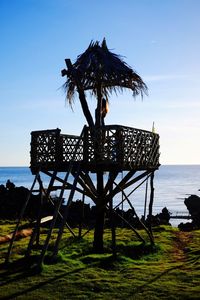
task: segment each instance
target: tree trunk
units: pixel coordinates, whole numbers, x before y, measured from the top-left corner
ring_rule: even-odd
[[[91,114],[89,110],[88,105],[86,100],[84,91],[79,88],[78,87],[79,98],[83,112],[88,124],[91,129],[94,128],[94,122]]]
[[[103,253],[104,249],[103,244],[104,222],[105,218],[105,206],[103,202],[104,202],[102,196],[103,198],[103,172],[99,171],[98,173],[97,171],[97,190],[98,196],[96,208],[96,221],[94,234],[93,249],[95,253]]]
[[[75,70],[74,69],[70,59],[66,59],[65,61],[68,69],[70,72],[72,76],[73,74],[73,79],[74,79],[76,84],[79,96],[79,98],[83,112],[88,124],[91,129],[94,127],[94,122],[88,106],[85,95],[83,86],[82,85],[80,81],[78,76],[77,75]],[[66,72],[62,72],[63,76],[66,75]]]
[[[95,253],[102,253],[104,252],[103,237],[104,229],[105,211],[105,206],[103,209],[101,206],[97,206],[96,209],[96,221],[94,234],[93,249]]]
[[[96,207],[96,221],[94,235],[93,248],[94,252],[99,253],[103,253],[104,250],[103,245],[104,222],[105,220],[105,206],[103,196],[104,198],[104,191],[103,172],[101,171],[97,171],[97,193],[98,197]],[[101,122],[102,98],[101,89],[101,84],[100,79],[97,88],[97,107],[95,111],[95,127],[99,128],[102,125]],[[97,161],[102,159],[101,158],[99,153],[99,149],[103,146],[101,144],[102,138],[102,134],[100,129],[99,136],[95,136],[96,141],[95,144],[95,157]]]
[[[102,98],[101,87],[101,83],[99,83],[97,89],[97,107],[95,111],[95,126],[98,127],[102,126]]]

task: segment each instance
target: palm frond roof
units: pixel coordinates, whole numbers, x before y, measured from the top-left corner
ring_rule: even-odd
[[[124,62],[121,56],[111,52],[109,49],[108,49],[105,38],[101,44],[98,41],[94,42],[92,40],[86,51],[77,57],[77,59],[73,65],[73,70],[75,71],[78,78],[84,90],[90,90],[96,94],[97,89],[101,86],[102,95],[106,96],[113,91],[117,92],[122,90],[125,88],[131,89],[133,93],[133,97],[141,93],[142,97],[144,93],[147,93],[147,87],[140,76],[130,67]],[[66,89],[68,94],[69,99],[71,93],[72,95],[75,89],[75,84],[73,80],[73,75],[68,72],[68,78],[65,84]]]

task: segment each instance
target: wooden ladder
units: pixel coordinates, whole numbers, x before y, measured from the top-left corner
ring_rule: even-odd
[[[54,184],[57,178],[57,170],[54,171],[52,175],[46,192],[43,186],[40,176],[40,169],[36,174],[33,183],[21,210],[18,220],[9,245],[7,254],[5,260],[5,264],[8,264],[9,262],[13,247],[19,227],[32,194],[35,191],[34,188],[37,181],[39,184],[39,190],[41,194],[45,191],[45,194],[46,198],[55,206],[54,214],[53,215],[47,235],[45,242],[43,246],[39,261],[40,265],[43,262],[45,254],[48,249],[49,244],[51,236],[57,220],[59,215],[61,219],[61,227],[59,231],[58,236],[56,240],[55,249],[58,249],[59,242],[62,236],[65,224],[74,237],[75,235],[74,233],[66,221],[68,209],[72,201],[75,192],[78,179],[81,169],[81,163],[78,164],[76,174],[74,177],[74,181],[68,199],[65,211],[64,216],[60,213],[60,209],[63,199],[64,192],[67,186],[68,181],[70,173],[73,171],[74,162],[78,149],[80,145],[80,142],[84,135],[86,126],[84,126],[79,139],[75,146],[70,164],[69,165],[67,172],[63,180],[62,179],[62,184],[60,188],[60,192],[56,206],[50,195],[51,191],[56,189],[55,188]],[[35,223],[35,226],[28,245],[26,253],[27,258],[30,254],[40,226],[41,222],[41,214],[39,214],[38,218]],[[58,252],[54,250],[54,254]]]
[[[62,185],[58,199],[58,200],[49,229],[47,235],[47,236],[42,249],[38,264],[40,265],[43,263],[45,255],[48,249],[53,230],[55,226],[59,213],[60,208],[63,200],[64,191],[65,191],[69,176],[73,169],[75,158],[78,149],[80,145],[80,142],[84,135],[86,126],[84,126],[79,139],[74,149],[73,155],[66,174],[62,183]],[[65,210],[64,216],[62,216],[62,219],[60,228],[58,232],[57,238],[55,243],[54,252],[53,254],[56,255],[58,251],[59,242],[60,242],[62,236],[68,213],[68,209],[73,199],[77,184],[81,169],[81,163],[79,163],[77,167],[76,176],[75,174],[74,179],[72,187],[70,192]]]

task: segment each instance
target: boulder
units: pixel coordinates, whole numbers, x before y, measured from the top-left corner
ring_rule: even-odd
[[[192,219],[192,223],[195,229],[196,228],[200,228],[200,197],[196,195],[192,195],[185,199],[184,203],[186,206],[190,214]]]

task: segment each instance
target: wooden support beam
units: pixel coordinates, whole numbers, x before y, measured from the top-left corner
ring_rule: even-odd
[[[115,219],[113,213],[113,199],[111,199],[109,203],[109,207],[110,223],[111,229],[112,241],[112,245],[113,257],[116,258],[116,230]],[[113,183],[110,187],[110,192],[112,192],[113,187]]]
[[[124,189],[125,189],[132,185],[143,178],[147,176],[151,171],[146,171],[144,172],[131,180],[124,185]]]
[[[111,199],[118,193],[122,190],[124,189],[124,187],[128,180],[130,180],[130,178],[137,172],[134,170],[130,170],[132,171],[129,171],[126,175],[114,189],[113,189],[111,193],[108,194],[110,195],[105,196],[105,203],[108,203],[110,200]]]
[[[150,190],[151,188],[150,195],[149,210],[149,229],[152,235],[152,211],[153,207],[154,195],[154,172],[152,172],[150,179]]]
[[[148,176],[146,180],[145,195],[144,210],[144,222],[146,218],[146,211],[147,203],[148,189]]]
[[[80,217],[79,226],[79,230],[78,237],[81,238],[82,236],[82,230],[83,224],[84,214],[84,210],[85,198],[85,194],[82,195],[82,199],[81,203],[82,205],[82,209]]]
[[[142,237],[132,225],[124,218],[119,214],[115,211],[117,210],[113,210],[116,215],[123,220],[124,224],[125,223],[133,230],[136,235],[141,241],[141,242],[145,243],[145,241]]]
[[[104,186],[104,180],[103,171],[98,171],[96,175],[97,181],[97,194],[98,194],[96,202],[96,220],[94,234],[93,246],[93,250],[97,253],[101,253],[104,251],[103,248],[103,234],[104,230],[105,212],[105,206],[103,197],[104,193],[103,194]]]
[[[80,176],[83,181],[84,182],[85,182],[90,189],[91,193],[96,197],[97,197],[97,192],[96,187],[95,187],[91,178],[88,173],[86,173],[82,171],[80,174]]]
[[[82,194],[84,193],[84,194],[89,197],[93,194],[88,191],[90,190],[84,191],[81,189],[77,187],[76,186],[76,191]],[[68,182],[65,185],[65,189],[67,190],[71,190],[72,186],[72,184]],[[56,177],[56,181],[61,182],[59,183],[63,183],[64,181],[63,179],[57,176]],[[52,173],[48,171],[43,171],[43,173],[49,176],[52,176]],[[54,189],[53,187],[52,192]]]
[[[105,186],[104,191],[104,197],[105,197],[110,189],[110,192],[113,188],[113,183],[119,173],[118,171],[110,171],[109,173],[108,180]]]
[[[83,194],[83,193],[93,200],[95,204],[96,202],[96,197],[97,199],[96,192],[94,195],[91,189],[90,190],[90,186],[88,186],[87,181],[86,183],[82,177],[81,179],[82,175],[81,173],[78,179],[77,178],[78,183],[83,189],[81,193]],[[75,178],[76,174],[75,171],[74,173],[73,171],[72,174]],[[76,190],[78,191],[77,187]]]
[[[136,216],[137,220],[143,228],[144,228],[148,235],[151,242],[152,243],[153,243],[153,239],[152,232],[149,230],[148,229],[145,225],[140,219],[137,214],[134,207],[133,206],[131,202],[124,191],[122,189],[122,192],[125,198],[129,204],[133,212],[133,216],[134,215]]]
[[[147,177],[139,184],[126,196],[129,197],[130,197],[132,193],[136,191],[145,181],[147,181],[150,176],[151,175],[147,175]],[[126,200],[124,199],[114,207],[114,209],[118,208],[121,204],[124,204],[122,203]]]

